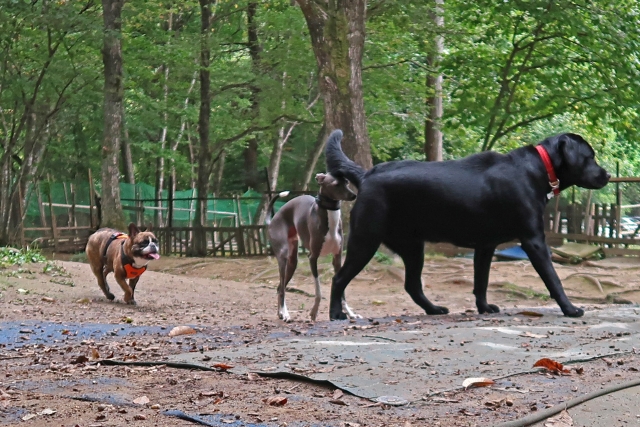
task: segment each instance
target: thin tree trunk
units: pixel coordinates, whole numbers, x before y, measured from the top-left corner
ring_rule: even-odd
[[[431,161],[442,161],[443,157],[443,147],[442,149],[443,135],[441,129],[441,125],[443,114],[443,97],[442,90],[443,76],[438,70],[440,65],[441,57],[444,51],[444,42],[443,37],[440,33],[444,25],[443,8],[444,0],[434,0],[434,9],[431,13],[431,18],[434,22],[437,33],[434,40],[433,49],[429,54],[427,58],[428,71],[426,79],[426,88],[428,95],[426,104],[427,114],[425,121],[425,144],[424,148],[426,160]]]
[[[123,68],[121,38],[121,13],[125,0],[102,0],[104,25],[105,32],[104,37],[103,57],[105,82],[104,87],[104,129],[102,153],[102,160],[101,225],[118,229],[125,229],[125,220],[121,203],[119,183],[120,175],[118,158],[122,139],[123,91]]]
[[[226,155],[226,151],[222,151],[218,160],[214,168],[213,179],[212,192],[215,197],[219,197],[221,192]]]
[[[253,72],[257,75],[260,73],[260,53],[261,49],[259,44],[257,22],[256,23],[257,2],[250,1],[247,8],[247,23],[248,31],[247,38],[249,52],[251,59]],[[244,161],[244,183],[245,190],[250,189],[257,189],[258,183],[258,150],[259,146],[257,137],[252,136],[249,140],[247,145],[243,153]],[[256,119],[259,113],[259,89],[252,85],[251,94],[251,106],[252,118]]]
[[[196,185],[198,202],[196,204],[195,221],[194,225],[195,231],[192,240],[193,244],[191,252],[192,256],[205,256],[207,247],[206,234],[200,228],[204,227],[207,213],[207,197],[209,190],[211,156],[209,138],[210,112],[210,54],[209,37],[211,18],[210,0],[199,0],[201,15],[200,58],[200,93],[199,134],[200,141],[198,157],[198,173]]]
[[[181,124],[180,129],[175,141],[171,145],[171,149],[174,153],[177,149],[183,137],[187,123],[185,116],[181,117]],[[197,80],[198,72],[196,71],[193,75],[192,80],[185,99],[184,105],[184,109],[185,115],[189,104],[189,98]],[[173,187],[172,190],[175,193],[177,187],[176,183],[177,179],[175,167],[175,161],[173,157],[171,159],[171,170]],[[191,164],[193,169],[194,162],[192,158]],[[189,188],[193,188],[193,184],[192,186]],[[189,141],[190,147],[191,145]]]
[[[166,63],[162,65],[164,73],[163,96],[164,109],[163,114],[163,127],[161,132],[160,145],[160,154],[157,158],[156,165],[156,172],[155,193],[156,205],[158,208],[156,211],[156,226],[163,226],[162,207],[162,196],[164,187],[165,171],[165,159],[163,153],[166,147],[168,128],[168,95],[169,89],[168,85],[169,71],[170,71],[169,67]],[[173,11],[169,11],[167,32],[171,32],[173,28]]]
[[[135,176],[132,157],[130,142],[129,133],[125,118],[126,116],[125,111],[123,111],[123,121],[124,137],[122,141],[121,154],[122,152],[122,162],[123,172],[126,182],[133,185],[135,184]],[[124,102],[123,107],[124,109]]]
[[[306,191],[312,178],[318,161],[325,147],[327,133],[326,128],[324,124],[320,130],[313,148],[306,161],[303,172],[303,177],[299,184],[297,190],[302,191]]]
[[[297,0],[307,22],[318,67],[319,86],[324,100],[324,117],[326,128],[324,138],[335,129],[342,129],[344,135],[342,146],[345,154],[357,163],[367,169],[372,167],[372,161],[370,143],[366,125],[362,88],[362,59],[365,35],[366,0],[317,2],[312,0]]]

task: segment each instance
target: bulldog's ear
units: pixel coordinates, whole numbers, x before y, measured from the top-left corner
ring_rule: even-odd
[[[326,174],[322,173],[318,173],[315,178],[316,178],[317,183],[321,185],[323,184],[326,177]]]
[[[140,232],[139,228],[133,223],[130,223],[128,227],[128,231],[129,237],[133,238],[136,235]]]

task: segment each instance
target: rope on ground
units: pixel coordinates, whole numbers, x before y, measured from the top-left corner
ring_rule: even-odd
[[[493,427],[522,427],[529,426],[546,419],[563,411],[593,399],[631,387],[640,386],[640,379],[636,379],[631,381],[607,387],[573,399],[555,406],[529,415],[523,418],[499,424]]]

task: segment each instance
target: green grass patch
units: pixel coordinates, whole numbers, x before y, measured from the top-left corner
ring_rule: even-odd
[[[29,263],[44,263],[48,260],[41,254],[40,250],[34,249],[19,249],[8,247],[0,247],[0,268],[6,268],[16,266],[20,266]]]

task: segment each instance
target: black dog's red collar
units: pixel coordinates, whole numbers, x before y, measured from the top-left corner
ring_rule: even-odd
[[[560,184],[559,180],[556,176],[549,154],[543,146],[538,145],[535,147],[538,152],[543,162],[547,172],[549,180],[549,184],[552,188],[552,192],[549,192],[547,196],[549,199],[555,196],[556,198],[560,193]]]

